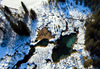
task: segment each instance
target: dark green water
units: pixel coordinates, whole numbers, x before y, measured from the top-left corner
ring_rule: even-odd
[[[57,62],[61,59],[65,58],[73,52],[72,49],[72,45],[75,41],[76,35],[77,34],[73,33],[72,34],[64,36],[61,36],[60,39],[58,39],[56,43],[57,43],[56,47],[54,47],[52,51],[53,51],[52,56],[53,61],[56,62]]]
[[[49,40],[47,39],[43,39],[34,46],[47,46],[49,42]]]

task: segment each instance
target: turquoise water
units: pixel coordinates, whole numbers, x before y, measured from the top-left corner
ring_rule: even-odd
[[[61,59],[65,58],[73,52],[72,49],[72,44],[74,44],[76,36],[75,32],[74,34],[73,32],[72,34],[64,36],[61,36],[60,39],[57,40],[56,43],[57,41],[56,47],[54,47],[52,51],[53,51],[52,56],[53,61],[56,62],[57,62]]]

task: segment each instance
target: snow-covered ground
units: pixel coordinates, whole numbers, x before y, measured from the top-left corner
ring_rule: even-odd
[[[22,0],[25,4],[27,7],[29,11],[31,8],[36,11],[37,15],[37,20],[33,22],[29,19],[29,20],[27,24],[29,27],[31,31],[31,33],[30,37],[20,36],[13,32],[12,31],[12,35],[8,38],[7,42],[5,39],[5,41],[1,40],[0,43],[0,69],[4,69],[10,67],[10,68],[14,66],[17,62],[18,61],[23,59],[26,54],[28,54],[30,48],[28,44],[28,43],[32,45],[34,42],[37,36],[35,35],[39,34],[37,32],[37,28],[40,29],[47,27],[50,32],[51,30],[52,35],[55,35],[55,38],[49,40],[52,41],[56,41],[60,36],[61,35],[69,35],[69,34],[74,32],[74,27],[78,28],[79,32],[78,36],[77,34],[77,38],[78,38],[73,47],[73,49],[77,50],[77,52],[72,54],[68,57],[64,59],[61,59],[60,62],[56,63],[53,63],[52,56],[51,58],[52,53],[52,49],[56,46],[53,44],[48,44],[48,46],[46,47],[36,47],[35,50],[34,55],[30,58],[28,62],[26,63],[21,64],[20,69],[25,69],[23,68],[32,69],[35,65],[31,63],[35,63],[37,65],[37,69],[72,69],[75,67],[76,67],[79,69],[84,69],[83,62],[84,62],[83,57],[85,56],[89,56],[88,58],[91,58],[88,51],[84,50],[85,46],[84,43],[85,39],[84,34],[85,36],[85,30],[84,25],[85,21],[81,22],[80,19],[86,19],[88,14],[91,14],[91,12],[89,8],[88,7],[84,7],[84,3],[81,5],[76,5],[74,0],[69,0],[69,2],[62,3],[58,3],[58,7],[56,7],[53,5],[49,5],[47,0]],[[21,0],[0,0],[0,4],[2,5],[6,5],[9,7],[18,9],[20,13],[22,11],[21,2]],[[2,12],[0,10],[0,18],[2,18],[8,26],[9,24],[6,20]],[[66,21],[68,24],[68,31],[62,33],[60,32],[66,30],[66,29]],[[52,61],[48,63],[46,63],[46,59],[50,59]],[[2,47],[2,42],[4,42],[6,46]],[[73,19],[68,19],[68,18],[72,18]],[[93,68],[92,66],[89,68]],[[72,6],[71,4],[72,2]],[[86,12],[83,12],[84,11]],[[8,35],[9,37],[9,34]]]

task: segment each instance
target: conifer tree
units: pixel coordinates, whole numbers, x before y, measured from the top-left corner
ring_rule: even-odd
[[[21,0],[21,4],[26,14],[28,14],[29,13],[27,8],[23,2]]]
[[[91,51],[91,55],[92,55],[96,54],[97,50],[98,50],[99,46],[98,46]]]
[[[93,64],[94,67],[98,66],[100,69],[100,58],[99,58],[95,60]]]

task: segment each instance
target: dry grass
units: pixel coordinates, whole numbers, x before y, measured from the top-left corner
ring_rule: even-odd
[[[47,28],[44,28],[40,30],[39,29],[38,34],[36,40],[41,40],[45,38],[47,39],[51,39],[55,37],[53,35],[52,37],[50,30],[49,32]]]

